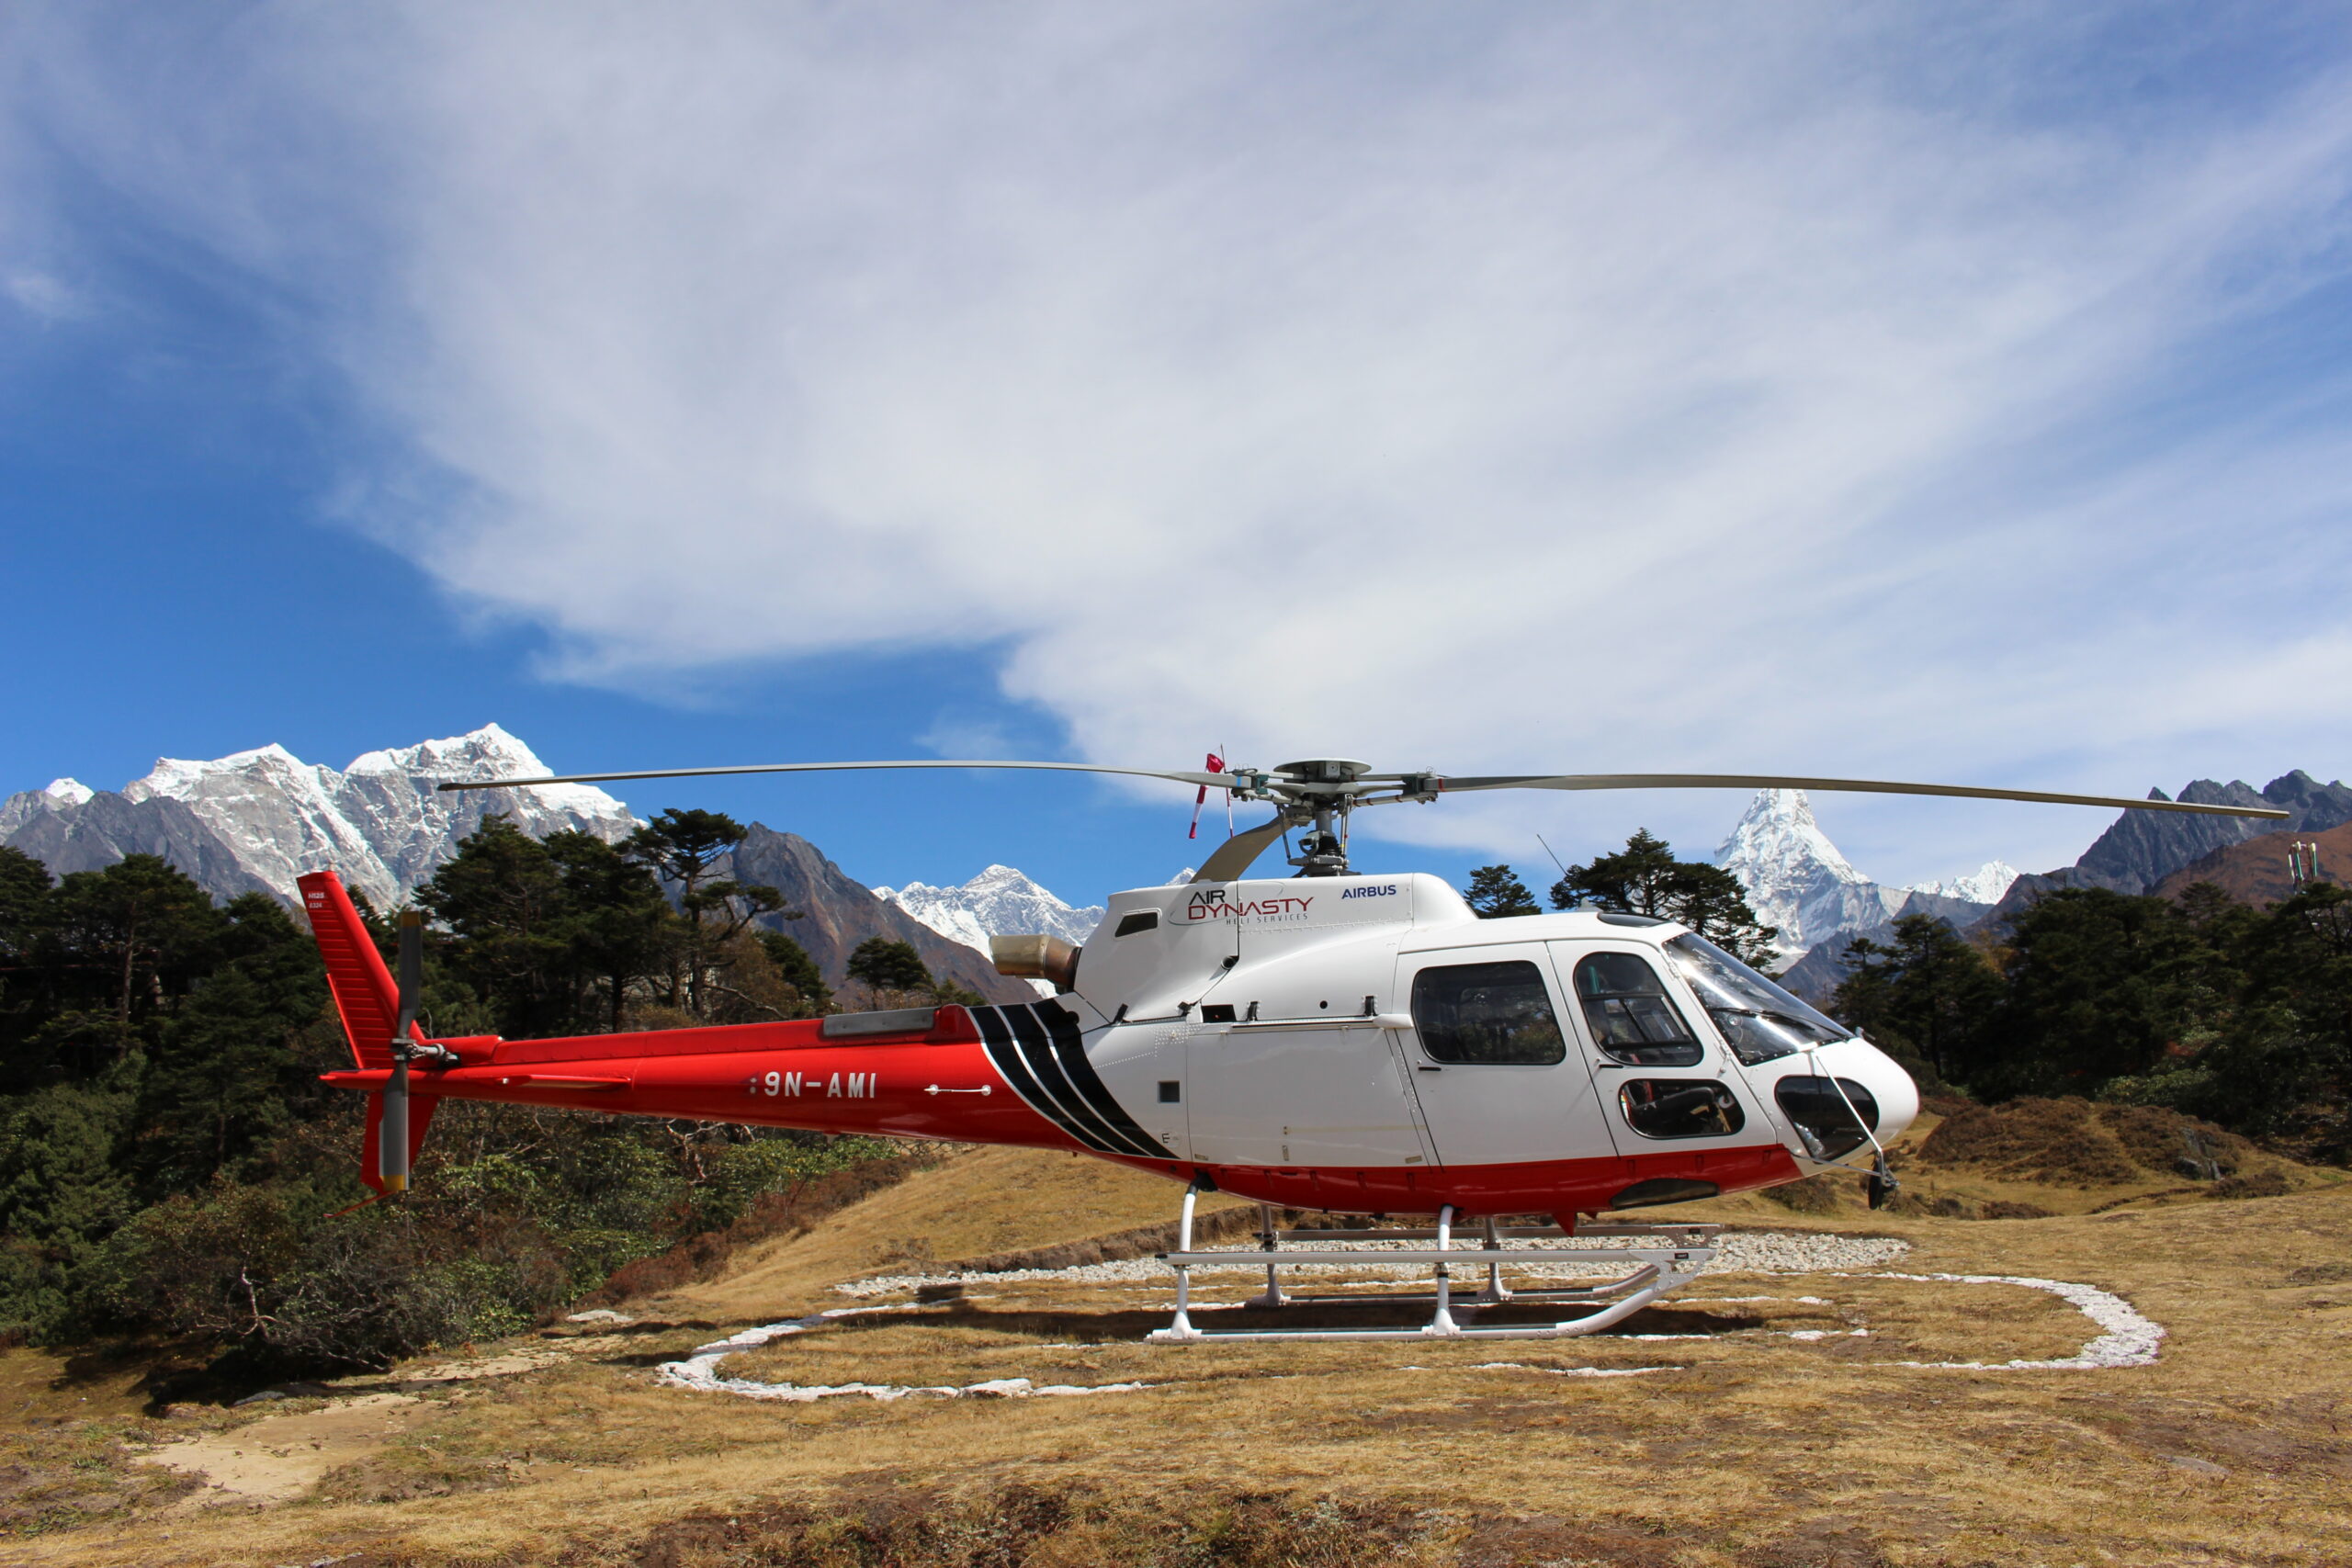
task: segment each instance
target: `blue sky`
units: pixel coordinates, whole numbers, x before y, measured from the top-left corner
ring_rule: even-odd
[[[1777,770],[2132,793],[2193,777],[2342,773],[2352,643],[2346,625],[2352,23],[2339,6],[2042,7],[1217,6],[158,7],[25,4],[0,21],[0,530],[13,722],[0,731],[0,789],[135,778],[160,754],[203,758],[274,740],[317,762],[499,721],[562,768],[994,752],[1192,767],[1211,742],[1261,763],[1328,751],[1449,771]],[[865,881],[957,880],[1002,859],[1080,900],[1186,864],[1184,791],[1046,779],[954,777],[632,787],[631,805],[709,804],[807,833]],[[1367,866],[1542,865],[1535,832],[1578,858],[1645,824],[1704,850],[1740,809],[1736,796],[1464,800],[1363,820]],[[2076,809],[1818,798],[1823,823],[1862,869],[1892,882],[2072,860],[2105,819]]]

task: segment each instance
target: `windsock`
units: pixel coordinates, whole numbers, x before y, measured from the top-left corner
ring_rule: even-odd
[[[1206,799],[1208,786],[1204,784],[1197,791],[1195,807],[1188,833],[1188,839],[1196,839],[1199,818]],[[1206,754],[1204,770],[1213,773],[1225,772],[1225,761],[1216,751]],[[1230,820],[1231,795],[1227,791],[1229,831]]]

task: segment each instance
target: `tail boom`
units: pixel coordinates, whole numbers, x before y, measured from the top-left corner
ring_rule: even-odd
[[[1099,1151],[1029,1105],[995,1067],[969,1010],[949,1005],[926,1013],[925,1022],[885,1035],[846,1041],[824,1034],[824,1021],[813,1020],[514,1042],[486,1037],[435,1042],[458,1058],[457,1066],[413,1071],[416,1100],[410,1137],[420,1143],[426,1107],[440,1099],[469,1100],[793,1128],[799,1130]],[[379,1094],[391,1077],[388,1052],[385,1065],[325,1075],[325,1083]]]

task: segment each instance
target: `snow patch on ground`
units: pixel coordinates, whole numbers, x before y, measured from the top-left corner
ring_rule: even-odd
[[[863,1396],[884,1402],[906,1398],[953,1398],[1060,1397],[1140,1392],[1173,1385],[1134,1382],[1098,1385],[1037,1385],[1024,1378],[991,1380],[968,1385],[899,1386],[854,1382],[839,1385],[799,1385],[721,1377],[716,1369],[724,1358],[848,1315],[911,1310],[911,1304],[891,1306],[829,1309],[800,1318],[743,1330],[727,1339],[700,1347],[687,1360],[662,1364],[656,1380],[667,1385],[774,1402],[806,1403],[840,1396]]]
[[[2166,1331],[2115,1294],[2087,1284],[2025,1277],[1970,1275],[1881,1273],[1867,1277],[1928,1282],[2001,1284],[2046,1291],[2065,1300],[2107,1332],[2088,1342],[2075,1357],[2052,1359],[2015,1359],[2005,1362],[1903,1362],[1907,1367],[1964,1370],[2102,1370],[2153,1365]]]

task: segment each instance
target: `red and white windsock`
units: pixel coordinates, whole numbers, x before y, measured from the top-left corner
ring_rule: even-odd
[[[1195,808],[1188,833],[1188,839],[1196,839],[1199,818],[1206,799],[1208,785],[1201,785],[1196,795]],[[1204,770],[1210,773],[1221,773],[1225,771],[1225,761],[1216,752],[1210,752],[1205,757]],[[1229,837],[1231,833],[1231,792],[1226,791]]]

